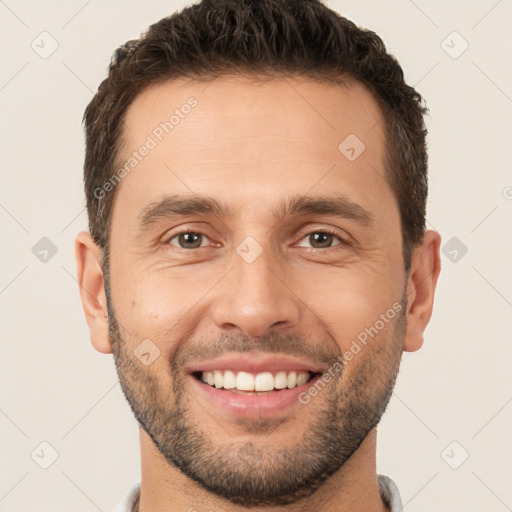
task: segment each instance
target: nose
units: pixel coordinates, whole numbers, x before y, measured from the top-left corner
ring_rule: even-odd
[[[270,251],[265,249],[255,260],[249,263],[237,254],[233,255],[234,265],[216,288],[217,295],[212,307],[213,320],[218,328],[227,331],[237,329],[252,337],[261,337],[278,328],[283,329],[297,327],[300,316],[300,300],[286,282],[284,274],[278,270],[278,266],[272,265]]]

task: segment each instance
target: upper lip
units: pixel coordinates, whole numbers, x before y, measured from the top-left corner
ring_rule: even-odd
[[[282,371],[307,371],[313,373],[318,373],[323,371],[320,365],[307,361],[281,355],[271,355],[267,354],[228,354],[212,360],[190,364],[187,368],[187,373],[200,372],[204,372],[218,370],[222,371],[229,370],[236,372],[242,371],[250,373],[275,372]]]

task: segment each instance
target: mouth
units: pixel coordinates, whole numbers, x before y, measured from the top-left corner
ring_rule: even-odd
[[[302,371],[269,371],[254,373],[243,371],[221,370],[215,370],[211,371],[200,371],[192,372],[192,376],[213,388],[228,391],[235,394],[254,395],[262,395],[297,388],[306,384],[319,374],[318,372]]]
[[[284,356],[260,354],[232,354],[208,362],[198,363],[187,368],[191,386],[191,390],[205,407],[210,410],[212,415],[219,415],[223,418],[257,418],[286,415],[290,413],[294,407],[302,407],[299,397],[321,377],[323,368],[317,365]]]

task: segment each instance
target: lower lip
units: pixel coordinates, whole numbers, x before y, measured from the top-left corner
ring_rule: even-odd
[[[198,393],[209,401],[216,409],[220,409],[227,414],[241,418],[258,417],[269,417],[287,413],[295,406],[300,405],[299,399],[299,395],[310,387],[321,375],[316,375],[309,381],[301,386],[290,389],[285,389],[260,395],[240,394],[234,393],[228,390],[218,389],[207,384],[190,375],[193,388]]]

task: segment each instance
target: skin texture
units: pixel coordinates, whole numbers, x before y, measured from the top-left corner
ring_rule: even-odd
[[[103,353],[113,353],[122,388],[140,425],[142,476],[140,507],[141,512],[195,510],[324,511],[387,511],[379,496],[375,470],[376,426],[389,400],[403,352],[420,349],[432,311],[434,293],[440,269],[439,234],[428,230],[414,253],[410,274],[405,276],[398,204],[383,169],[385,143],[381,111],[369,92],[354,80],[340,87],[304,79],[278,79],[262,82],[239,76],[218,78],[210,83],[181,79],[153,85],[137,96],[126,114],[122,162],[143,144],[151,133],[191,96],[198,102],[119,184],[113,210],[108,283],[100,264],[100,251],[86,231],[76,238],[77,267],[82,300],[94,348]],[[241,420],[222,413],[198,392],[185,367],[228,353],[292,355],[327,370],[340,355],[344,368],[307,404],[297,403],[278,416],[264,417],[257,413]],[[231,210],[226,217],[197,213],[176,217],[162,216],[145,230],[140,230],[140,213],[166,195],[211,196]],[[312,213],[275,217],[272,212],[293,196],[342,196],[363,207],[373,218],[371,225],[338,215]],[[357,337],[394,306],[401,309],[356,355],[346,357]],[[364,142],[365,151],[352,162],[337,147],[351,133]],[[133,353],[145,338],[157,347],[160,355],[147,367]],[[236,249],[250,236],[262,252],[249,264]],[[176,235],[180,232],[203,234],[196,245]],[[327,230],[335,232],[316,242],[312,234]]]

